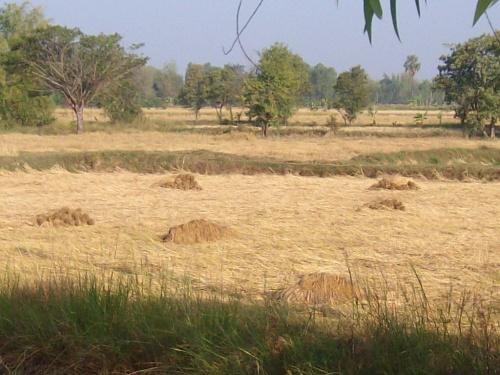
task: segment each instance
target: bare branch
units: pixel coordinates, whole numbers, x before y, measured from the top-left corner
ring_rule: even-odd
[[[231,53],[238,42],[239,39],[251,22],[256,15],[263,4],[265,0],[260,0],[259,4],[257,6],[252,13],[245,24],[241,29],[242,30],[237,31],[237,35],[232,43],[230,48],[226,51],[223,47],[223,51],[225,55],[229,55]],[[240,1],[238,9],[238,13],[239,13],[242,5],[242,1]]]
[[[488,12],[485,12],[486,18],[491,29],[493,34],[499,43],[500,43],[500,36],[498,32],[495,28],[489,16]]]
[[[240,16],[243,0],[240,0],[237,12],[236,21],[236,25],[237,41],[239,45],[241,50],[246,58],[255,68],[257,70],[259,69],[258,65],[251,59],[249,55],[246,51],[244,47],[240,37],[242,32],[240,28]]]

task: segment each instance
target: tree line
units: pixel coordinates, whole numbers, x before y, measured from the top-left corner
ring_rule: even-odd
[[[53,121],[53,110],[56,105],[67,105],[74,113],[77,133],[84,131],[84,109],[89,106],[102,107],[113,122],[131,122],[142,116],[142,107],[164,107],[175,104],[192,108],[196,119],[204,106],[213,108],[221,124],[237,124],[246,121],[261,127],[265,136],[270,126],[285,125],[298,107],[307,106],[314,110],[336,109],[346,125],[352,123],[360,112],[368,108],[373,114],[377,104],[407,104],[425,106],[451,104],[468,134],[481,133],[494,136],[496,122],[499,117],[500,45],[494,35],[485,35],[451,47],[450,53],[442,57],[438,76],[432,81],[415,79],[420,67],[417,55],[408,56],[400,74],[386,75],[379,81],[372,80],[360,65],[338,74],[335,68],[319,64],[310,67],[299,54],[292,52],[285,44],[277,43],[261,51],[257,65],[248,70],[243,65],[231,64],[219,67],[208,64],[189,63],[184,77],[179,74],[174,63],[168,63],[161,69],[146,65],[148,59],[140,54],[140,44],[124,48],[120,35],[88,35],[76,28],[69,28],[50,24],[40,9],[26,2],[19,4],[6,4],[0,8],[0,126],[43,126]]]

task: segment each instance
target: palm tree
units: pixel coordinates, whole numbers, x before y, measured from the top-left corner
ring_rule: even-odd
[[[406,73],[410,78],[411,92],[411,96],[413,99],[414,95],[415,83],[414,78],[416,74],[420,69],[421,65],[417,56],[415,55],[409,55],[406,59],[405,63],[404,64],[404,68]]]
[[[405,72],[411,76],[412,82],[416,74],[420,69],[421,65],[417,56],[415,55],[411,55],[406,58],[404,65]]]

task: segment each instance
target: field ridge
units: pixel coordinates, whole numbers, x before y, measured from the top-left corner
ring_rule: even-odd
[[[500,149],[481,147],[474,149],[438,149],[422,151],[405,151],[362,155],[345,161],[336,162],[314,161],[309,162],[299,161],[283,161],[272,158],[244,156],[204,150],[176,151],[131,151],[123,150],[76,152],[23,152],[16,156],[0,156],[0,169],[12,171],[33,169],[43,171],[57,166],[72,172],[87,171],[106,171],[125,170],[137,173],[162,173],[168,171],[184,170],[196,173],[212,175],[219,174],[241,174],[245,175],[264,174],[293,174],[303,176],[312,176],[325,177],[341,175],[376,177],[382,174],[398,174],[409,177],[424,177],[429,179],[444,178],[458,180],[473,178],[495,181],[500,180]]]

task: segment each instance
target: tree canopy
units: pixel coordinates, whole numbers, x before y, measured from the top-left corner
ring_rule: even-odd
[[[293,114],[302,94],[308,90],[308,84],[309,70],[307,65],[300,56],[291,52],[284,44],[277,43],[261,52],[258,68],[245,82],[245,91],[244,95],[245,103],[249,109],[249,117],[254,117],[263,130],[263,134],[267,136],[267,130],[270,125],[286,124],[289,117]]]
[[[198,64],[190,63],[186,70],[184,87],[181,93],[181,101],[191,107],[195,113],[196,119],[198,119],[200,110],[207,104],[207,93],[208,91],[206,83],[206,72],[211,69],[209,64],[204,65]]]
[[[320,63],[310,68],[309,78],[310,84],[309,98],[312,103],[308,103],[316,106],[327,107],[328,101],[332,99],[334,94],[334,88],[337,78],[337,71],[332,67],[328,67]]]
[[[417,56],[415,55],[409,55],[406,59],[404,65],[405,73],[406,73],[413,79],[417,73],[421,68],[421,65]]]
[[[335,98],[334,105],[337,109],[341,110],[341,114],[345,122],[351,124],[356,118],[358,113],[369,105],[371,100],[372,94],[369,80],[366,72],[359,66],[355,66],[348,71],[340,74],[335,85]]]
[[[47,92],[43,91],[38,83],[21,70],[17,69],[16,64],[12,64],[8,57],[12,47],[22,38],[32,34],[37,30],[47,26],[48,22],[44,16],[41,9],[32,7],[28,1],[20,4],[9,3],[0,8],[0,60],[1,64],[0,69],[0,118],[4,127],[10,127],[17,123],[23,126],[45,125],[53,121],[52,115],[54,104]]]
[[[62,94],[75,114],[77,133],[83,132],[83,113],[84,107],[101,92],[114,83],[130,77],[135,71],[146,63],[147,59],[127,51],[120,44],[122,38],[118,34],[106,35],[86,35],[78,29],[71,29],[59,26],[50,26],[39,30],[18,42],[13,50],[12,58],[19,62],[20,67],[28,72],[35,79],[48,90]]]
[[[467,127],[470,132],[483,131],[486,124],[491,126],[491,137],[495,137],[495,125],[500,116],[500,45],[495,37],[491,35],[483,35],[483,36],[471,39],[464,43],[452,46],[450,54],[441,57],[442,63],[439,67],[439,76],[435,79],[436,86],[444,90],[446,101],[454,105],[456,114]]]

